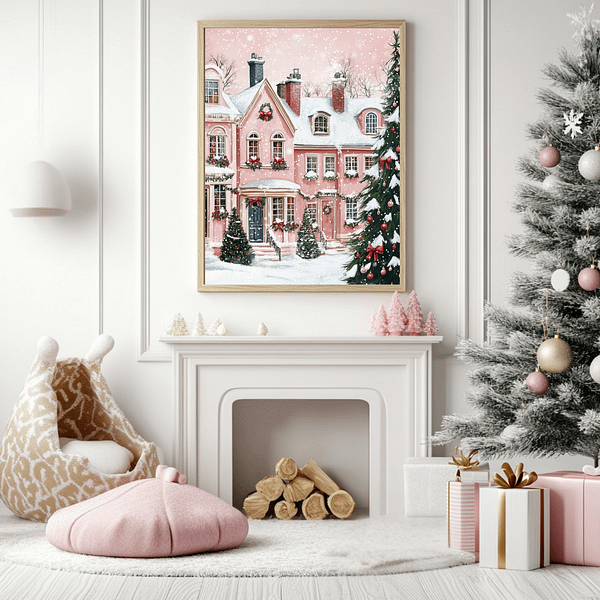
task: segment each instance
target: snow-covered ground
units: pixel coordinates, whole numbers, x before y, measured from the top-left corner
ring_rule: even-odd
[[[232,284],[255,285],[259,284],[274,285],[347,285],[342,279],[347,275],[344,266],[350,261],[350,255],[346,252],[338,252],[331,254],[326,254],[310,260],[303,259],[295,255],[284,256],[281,261],[255,261],[249,266],[224,262],[210,252],[205,254],[205,281],[206,285]]]

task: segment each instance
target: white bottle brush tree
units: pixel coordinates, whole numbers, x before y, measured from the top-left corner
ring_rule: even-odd
[[[545,66],[544,74],[553,84],[552,89],[542,89],[537,96],[544,108],[540,119],[528,127],[529,137],[534,140],[531,154],[521,159],[520,170],[529,181],[519,187],[514,207],[521,217],[525,232],[510,238],[509,245],[511,253],[531,260],[530,272],[512,274],[508,307],[486,306],[489,341],[481,346],[467,339],[459,344],[458,355],[471,366],[468,402],[472,408],[468,414],[444,416],[441,429],[433,438],[434,443],[445,444],[460,439],[463,451],[478,449],[483,458],[506,457],[517,455],[548,456],[568,454],[590,456],[597,467],[600,447],[600,359],[596,360],[600,351],[600,277],[597,260],[600,255],[600,151],[595,149],[600,140],[600,21],[590,19],[591,10],[570,16],[576,28],[576,52],[560,52],[559,64]]]

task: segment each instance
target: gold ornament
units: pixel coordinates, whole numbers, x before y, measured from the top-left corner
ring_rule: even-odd
[[[506,481],[499,473],[493,473],[493,481],[498,485],[503,488],[509,489],[526,487],[534,483],[538,477],[535,472],[527,473],[523,471],[523,463],[518,464],[515,473],[509,463],[503,463],[501,467],[506,477]]]
[[[537,360],[540,367],[544,370],[550,373],[561,373],[570,367],[573,357],[570,345],[557,334],[554,338],[546,339],[539,347],[537,353]]]

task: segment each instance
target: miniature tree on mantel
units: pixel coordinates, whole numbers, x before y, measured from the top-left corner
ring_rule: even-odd
[[[389,335],[394,336],[401,336],[406,329],[408,324],[408,319],[405,311],[400,299],[398,292],[393,293],[388,319],[388,323]]]
[[[407,310],[408,323],[405,331],[410,335],[414,336],[418,336],[423,329],[423,319],[422,310],[416,293],[414,290],[410,293]]]

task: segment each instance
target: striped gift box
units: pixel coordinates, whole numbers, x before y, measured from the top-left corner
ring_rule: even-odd
[[[448,543],[449,547],[478,554],[479,550],[479,491],[480,483],[472,482],[454,482],[448,482],[447,493],[447,521]]]

